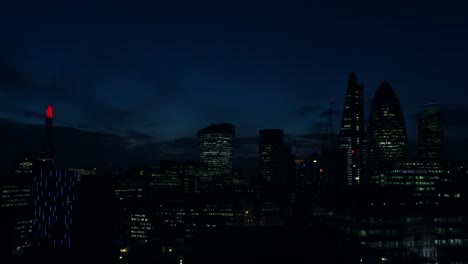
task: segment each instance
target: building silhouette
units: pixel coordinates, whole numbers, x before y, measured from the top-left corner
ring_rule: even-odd
[[[442,114],[437,104],[429,104],[423,106],[423,110],[422,115],[418,121],[419,154],[423,159],[428,160],[438,160],[442,159],[443,155],[443,125]]]
[[[235,134],[235,128],[233,124],[227,123],[223,123],[219,124],[213,124],[198,131],[198,135],[200,152],[200,162],[206,166],[206,174],[200,180],[205,183],[213,183],[216,185],[221,185],[225,183],[225,179],[232,173],[233,167],[234,140]]]
[[[349,76],[344,106],[340,131],[338,141],[338,147],[346,153],[346,181],[347,185],[351,185],[359,183],[364,167],[364,145],[365,141],[364,120],[364,112],[363,85],[359,84],[355,73],[351,73]]]
[[[264,129],[259,131],[259,163],[260,177],[267,182],[280,182],[282,172],[281,163],[283,155],[284,146],[283,141],[283,129]]]
[[[383,82],[378,89],[373,99],[370,113],[367,134],[368,132],[368,140],[367,144],[368,148],[367,154],[368,156],[367,163],[369,182],[373,184],[385,185],[385,178],[381,172],[387,168],[391,167],[396,162],[405,160],[408,154],[407,139],[407,135],[405,123],[399,100],[396,95],[391,86],[388,82]]]
[[[20,256],[28,253],[32,244],[32,225],[33,219],[32,214],[33,206],[32,191],[33,163],[29,158],[25,158],[22,162],[20,162],[13,172],[3,177],[0,189],[1,198],[0,200],[1,214],[4,221],[3,224],[7,227],[8,231],[7,239],[9,243],[8,251],[8,255],[15,256]]]

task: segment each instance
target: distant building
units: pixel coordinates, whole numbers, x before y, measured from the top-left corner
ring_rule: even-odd
[[[291,153],[286,153],[287,151],[286,147],[283,143],[283,129],[263,129],[259,131],[259,163],[260,177],[265,181],[276,185],[277,184],[285,183],[287,171],[285,165],[286,164],[285,159]]]
[[[364,170],[364,145],[365,141],[364,120],[364,102],[363,85],[358,83],[355,73],[351,73],[349,77],[345,100],[339,137],[338,140],[338,147],[346,152],[346,171],[347,185],[351,185],[359,183]]]
[[[24,159],[17,167],[13,173],[4,178],[4,182],[0,188],[0,192],[1,196],[0,200],[2,215],[9,231],[9,237],[7,238],[10,242],[10,246],[9,250],[11,255],[23,255],[31,248],[32,242],[32,225],[33,219],[32,215],[33,209],[33,195],[32,191],[33,163],[28,159]]]
[[[158,192],[182,192],[183,186],[183,178],[180,172],[179,164],[175,161],[167,160],[163,160],[160,162],[160,166],[156,167],[151,167],[147,169],[150,177],[149,181],[153,191]]]
[[[421,157],[426,160],[438,160],[442,159],[443,155],[443,125],[442,114],[437,104],[424,105],[422,115],[418,121],[419,152]]]
[[[295,162],[295,172],[296,182],[298,186],[302,187],[306,186],[311,185],[313,181],[312,176],[310,164],[305,160],[300,159],[296,159]]]
[[[180,173],[183,178],[183,189],[184,193],[193,193],[198,191],[197,187],[200,175],[201,168],[202,168],[201,164],[194,162],[184,162],[179,164],[179,169]]]
[[[235,133],[235,126],[229,123],[222,123],[220,124],[213,124],[198,131],[198,135],[200,151],[200,162],[205,165],[207,170],[206,177],[202,178],[201,181],[209,182],[213,182],[217,185],[223,185],[225,181],[226,176],[232,174],[233,168],[234,143]]]
[[[367,153],[368,157],[368,170],[369,182],[373,184],[385,185],[385,179],[381,171],[387,169],[397,162],[405,160],[408,154],[407,135],[405,123],[399,100],[388,82],[383,82],[378,89],[373,99],[369,116],[368,131]]]
[[[151,223],[151,219],[145,214],[141,213],[134,213],[130,215],[129,227],[130,227],[128,231],[129,232],[129,236],[131,240],[134,240],[141,244],[147,244],[151,234],[153,228]]]

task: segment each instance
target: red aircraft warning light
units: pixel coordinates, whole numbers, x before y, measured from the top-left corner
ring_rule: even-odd
[[[353,148],[350,153],[352,154],[350,155],[354,155],[355,154],[355,150]]]
[[[52,119],[53,115],[52,105],[50,105],[52,104],[48,105],[46,112],[46,118]]]

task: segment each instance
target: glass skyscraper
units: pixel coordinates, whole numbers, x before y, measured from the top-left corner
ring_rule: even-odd
[[[364,147],[365,142],[364,119],[364,114],[363,85],[359,84],[355,73],[351,73],[349,76],[341,125],[338,143],[338,147],[346,153],[346,181],[347,185],[355,184],[360,182],[361,175],[363,174],[364,160]]]
[[[200,180],[204,181],[214,181],[218,184],[224,183],[224,177],[228,174],[232,173],[233,163],[233,155],[234,145],[235,129],[234,125],[227,123],[223,123],[219,124],[213,124],[198,131],[199,144],[200,150],[200,162],[206,166],[207,172],[205,178]]]
[[[367,145],[368,147],[367,156],[369,182],[374,184],[385,185],[385,178],[382,170],[387,169],[392,166],[395,162],[406,160],[408,154],[407,145],[407,133],[403,115],[399,101],[389,82],[383,82],[378,89],[373,99],[370,113],[367,134],[368,132],[368,140]]]

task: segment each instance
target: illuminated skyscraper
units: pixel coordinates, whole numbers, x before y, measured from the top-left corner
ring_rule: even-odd
[[[0,193],[1,195],[0,202],[2,213],[2,218],[8,223],[9,231],[9,236],[10,246],[9,251],[13,255],[21,255],[26,253],[31,248],[32,240],[32,224],[33,220],[32,215],[32,187],[33,163],[27,158],[20,163],[11,175],[3,175],[4,184],[0,188]]]
[[[213,124],[198,131],[199,144],[200,148],[200,162],[205,165],[207,170],[206,176],[201,181],[210,182],[212,181],[216,184],[223,184],[226,176],[232,173],[233,163],[233,155],[234,145],[235,129],[234,125],[227,123],[223,123],[219,124]]]
[[[52,116],[53,118],[53,112],[52,105],[49,105],[46,110],[45,117],[45,128],[43,140],[41,153],[39,159],[43,164],[41,164],[42,167],[43,165],[50,166],[53,164],[54,156],[53,133],[52,134],[53,126],[53,122]]]
[[[52,123],[52,106],[50,105],[46,109],[45,131],[41,154],[39,158],[39,164],[38,169],[34,174],[32,187],[33,191],[34,220],[33,221],[33,248],[42,250],[71,249],[71,236],[72,214],[74,199],[75,184],[77,183],[77,173],[63,170],[53,169],[53,149],[52,132],[53,128]]]
[[[363,85],[358,83],[355,73],[351,73],[349,76],[343,113],[338,143],[338,147],[346,153],[346,173],[347,185],[352,185],[360,182],[360,179],[363,172],[364,160],[364,152],[363,154],[365,140],[364,121]]]
[[[419,150],[419,153],[422,158],[426,160],[440,160],[443,156],[443,129],[442,114],[437,104],[428,104],[423,107],[422,117],[418,121]]]
[[[388,82],[383,82],[378,89],[373,99],[370,113],[367,134],[368,132],[368,168],[369,182],[374,184],[385,185],[385,178],[381,171],[391,166],[396,162],[405,160],[408,154],[407,145],[407,134],[404,119],[399,100]]]

